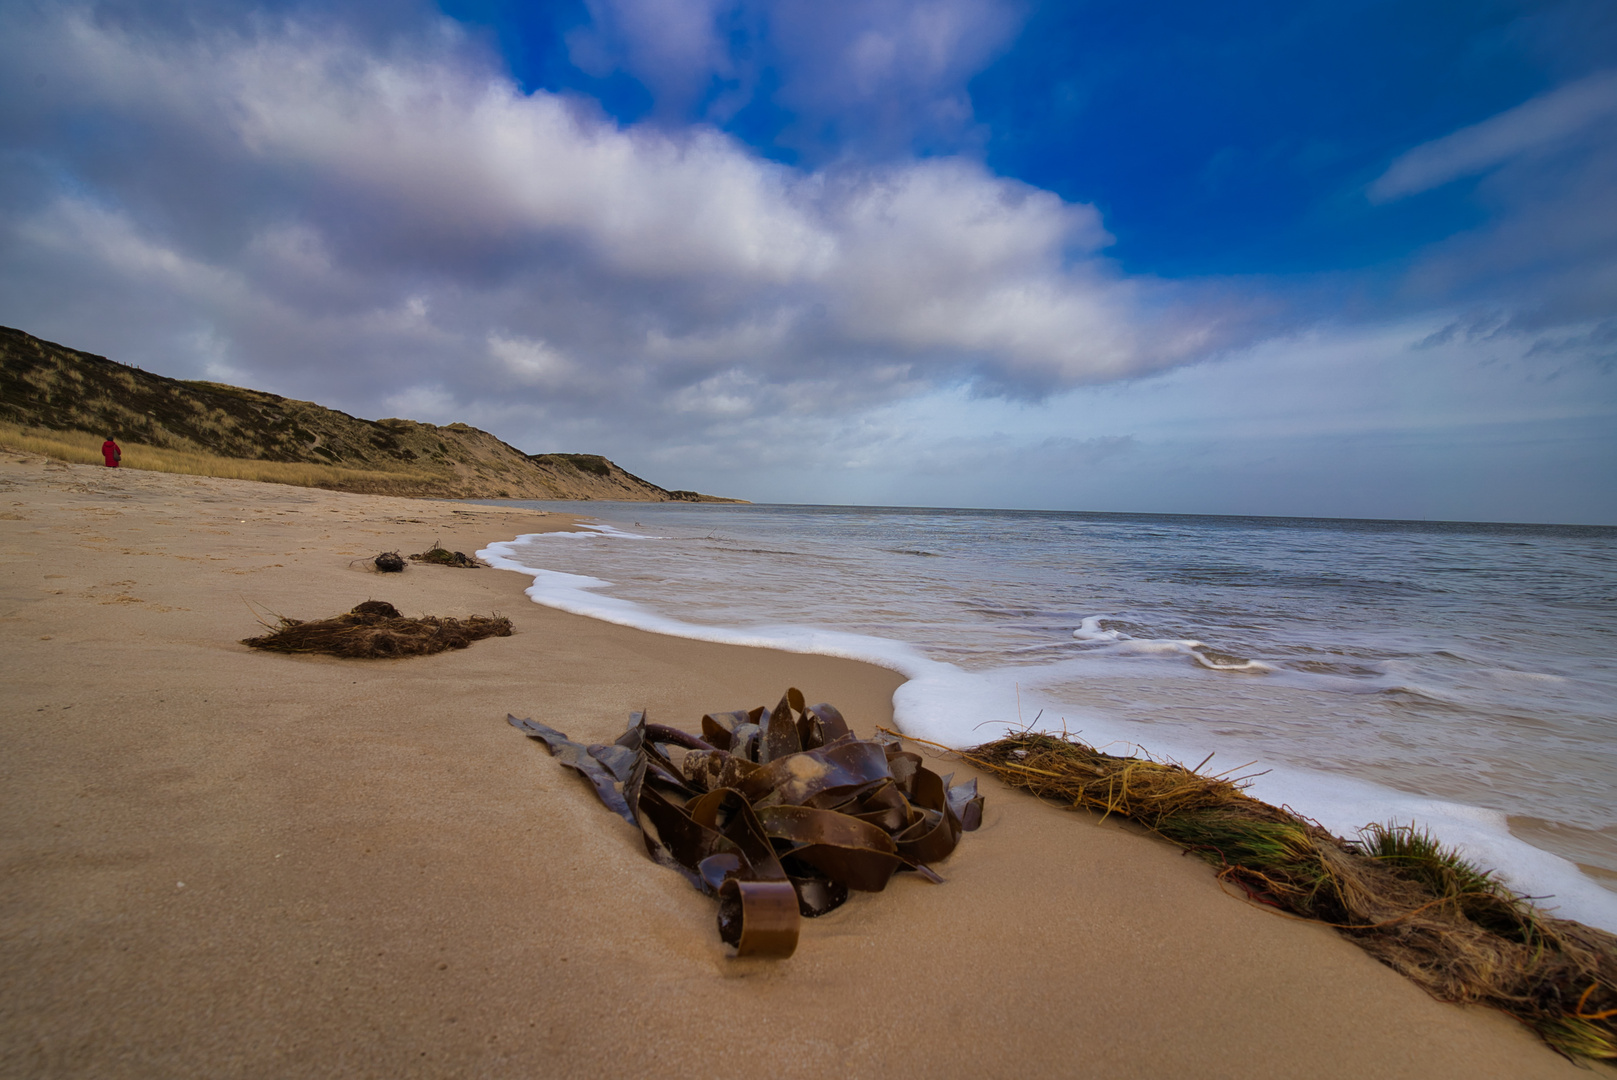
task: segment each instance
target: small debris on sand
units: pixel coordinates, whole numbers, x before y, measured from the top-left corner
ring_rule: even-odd
[[[476,569],[486,565],[481,561],[456,550],[452,552],[440,546],[435,545],[426,551],[408,556],[411,561],[428,563],[459,568]]]
[[[348,658],[389,658],[424,655],[468,647],[471,642],[485,638],[512,636],[511,620],[501,616],[472,616],[464,620],[431,616],[404,618],[390,602],[370,600],[358,605],[348,613],[322,620],[304,621],[281,617],[269,634],[241,640],[244,645],[265,650],[295,653],[323,653]]]

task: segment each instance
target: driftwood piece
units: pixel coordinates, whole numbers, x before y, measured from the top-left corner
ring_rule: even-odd
[[[896,872],[915,872],[933,882],[943,881],[928,865],[950,855],[962,834],[979,826],[983,801],[974,780],[952,787],[894,739],[879,742],[856,739],[834,706],[808,705],[795,687],[772,709],[704,715],[701,736],[647,721],[644,713],[632,713],[629,728],[613,745],[582,745],[544,724],[508,716],[510,724],[546,744],[551,753],[590,782],[603,804],[640,829],[650,858],[679,872],[697,889],[718,899],[719,936],[741,956],[787,957],[796,950],[801,918],[817,917],[843,904],[851,891],[882,891]]]

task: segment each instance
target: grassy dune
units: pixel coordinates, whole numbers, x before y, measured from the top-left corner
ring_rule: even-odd
[[[385,493],[410,493],[441,479],[427,473],[408,470],[362,470],[308,463],[263,461],[119,441],[123,454],[121,467],[182,474],[257,481],[323,489]],[[102,465],[102,437],[85,432],[48,430],[0,422],[0,447],[39,454],[67,462]]]
[[[67,460],[100,463],[99,444],[110,431],[124,447],[126,466],[369,493],[455,498],[622,499],[645,501],[721,501],[689,491],[669,491],[633,475],[599,455],[557,453],[528,455],[489,433],[460,423],[441,426],[397,418],[366,420],[310,402],[212,382],[175,380],[42,340],[12,328],[0,327],[0,424],[10,425],[7,442]]]

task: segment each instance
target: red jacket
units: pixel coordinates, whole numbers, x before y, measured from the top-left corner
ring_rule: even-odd
[[[106,467],[118,467],[121,459],[121,450],[113,439],[109,438],[103,443],[102,450]]]

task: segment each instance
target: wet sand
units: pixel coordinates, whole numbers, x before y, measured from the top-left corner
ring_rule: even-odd
[[[772,704],[789,684],[837,705],[863,734],[888,721],[896,674],[856,662],[664,638],[537,607],[518,574],[412,565],[402,576],[373,573],[370,556],[442,545],[464,551],[571,520],[519,511],[53,463],[0,450],[0,724],[0,1076],[19,1077],[847,1076],[1515,1077],[1617,1075],[1567,1063],[1507,1016],[1437,1002],[1327,929],[1280,917],[1223,894],[1207,866],[1127,826],[1057,810],[986,780],[986,822],[941,866],[943,886],[907,877],[805,926],[797,956],[783,962],[728,959],[714,929],[714,903],[645,858],[637,834],[504,718],[530,715],[585,741],[610,741],[636,707],[685,727],[706,711]],[[239,644],[271,612],[304,619],[334,615],[365,599],[387,599],[407,614],[508,614],[516,634],[436,657],[366,662],[258,653]]]

